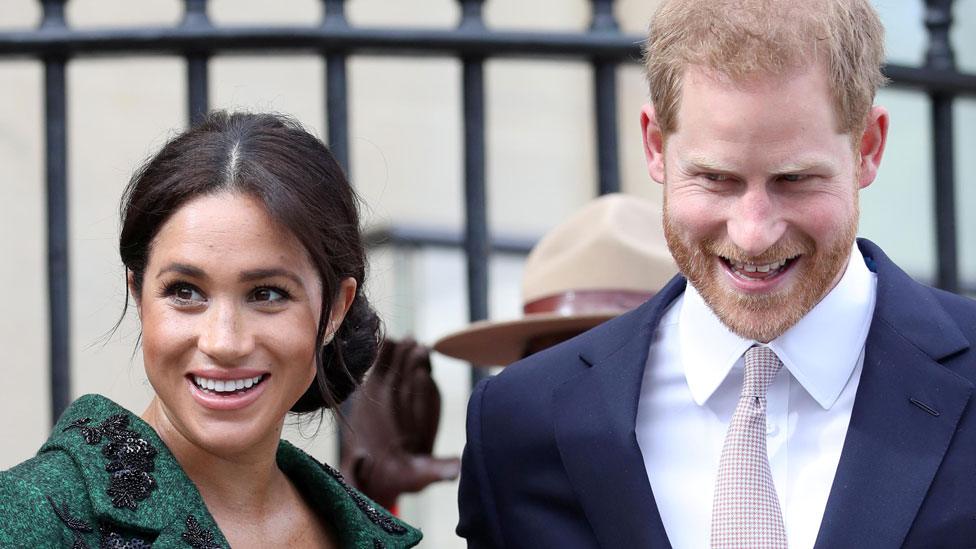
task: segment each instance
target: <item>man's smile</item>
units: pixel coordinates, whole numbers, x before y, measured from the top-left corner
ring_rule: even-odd
[[[764,280],[771,280],[788,271],[801,255],[795,255],[783,259],[767,263],[760,264],[719,256],[722,262],[730,274],[745,281]]]

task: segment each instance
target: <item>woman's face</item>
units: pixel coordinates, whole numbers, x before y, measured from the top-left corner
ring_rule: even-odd
[[[311,384],[315,375],[316,332],[320,316],[323,290],[321,280],[304,247],[293,234],[273,222],[260,201],[246,195],[228,192],[195,198],[181,207],[165,222],[152,243],[141,292],[137,299],[142,325],[142,340],[145,369],[157,396],[145,415],[169,445],[185,442],[219,455],[246,451],[256,445],[277,443],[285,414]],[[347,292],[342,292],[326,334],[332,333],[345,312]]]

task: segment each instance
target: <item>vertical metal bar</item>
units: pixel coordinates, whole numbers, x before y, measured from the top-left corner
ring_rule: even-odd
[[[597,151],[599,180],[597,190],[600,195],[620,191],[620,185],[617,137],[618,139],[616,92],[616,73],[617,63],[611,60],[597,58],[592,61],[594,80],[595,112],[597,133]],[[619,33],[619,27],[613,14],[613,0],[592,0],[592,19],[590,29],[590,33]]]
[[[349,176],[351,169],[349,154],[348,103],[347,52],[343,51],[330,51],[325,53],[326,71],[326,110],[328,133],[328,143],[332,153]],[[323,19],[323,26],[337,28],[348,28],[348,23],[345,17],[344,0],[324,0],[325,15]]]
[[[351,168],[349,156],[348,133],[348,107],[347,56],[344,51],[328,51],[324,53],[326,68],[325,80],[327,140],[330,150],[351,181]],[[344,7],[345,0],[323,0],[324,15],[322,23],[322,27],[348,28]],[[337,463],[341,463],[345,447],[344,436],[337,436]],[[348,414],[352,408],[348,400],[339,407],[343,414]],[[349,427],[340,422],[336,425],[340,433]]]
[[[600,195],[620,191],[620,181],[618,157],[618,136],[616,98],[616,63],[610,61],[598,60],[593,63],[595,84],[596,114],[599,182],[598,191]]]
[[[933,130],[933,155],[935,182],[934,202],[936,213],[937,262],[936,283],[937,287],[952,292],[959,292],[959,282],[954,180],[953,98],[950,94],[934,93],[931,97],[931,106]]]
[[[50,363],[51,422],[55,423],[70,402],[71,387],[70,374],[70,282],[68,236],[67,144],[66,95],[66,57],[58,55],[44,57],[45,76],[45,149],[47,235],[50,348]],[[42,28],[65,28],[64,9],[65,0],[43,1],[44,14],[41,24]]]
[[[326,57],[326,73],[328,132],[328,143],[331,151],[351,181],[351,172],[348,130],[348,106],[347,57],[345,53],[328,53]]]
[[[469,320],[473,322],[488,318],[489,256],[490,250],[487,211],[485,164],[485,130],[484,61],[482,57],[463,57],[462,62],[463,67],[464,157],[465,239],[464,244],[467,268]],[[482,8],[483,0],[462,0],[462,17],[459,27],[461,31],[479,32],[483,30]],[[472,387],[487,375],[487,370],[472,365]]]
[[[208,54],[190,54],[186,56],[187,66],[188,92],[188,121],[191,126],[203,120],[209,110],[209,98],[208,89],[209,85],[208,70]]]
[[[953,115],[953,95],[945,92],[930,92],[933,133],[933,156],[935,185],[934,193],[937,257],[936,286],[948,291],[959,292],[959,284],[955,195]],[[952,23],[952,0],[926,0],[925,24],[929,33],[929,40],[925,67],[936,70],[955,71],[955,60],[948,34]]]
[[[190,125],[194,125],[204,118],[209,109],[209,87],[208,68],[209,52],[188,52],[186,56],[187,68],[187,91],[188,121]],[[191,29],[202,28],[209,28],[211,23],[206,12],[206,0],[185,0],[184,18],[182,22],[182,27]]]

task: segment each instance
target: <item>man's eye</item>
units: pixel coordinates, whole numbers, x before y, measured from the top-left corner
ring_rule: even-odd
[[[717,182],[721,182],[729,180],[728,176],[724,174],[711,173],[707,173],[702,176],[707,180]]]
[[[255,302],[278,303],[288,299],[289,295],[286,291],[280,288],[268,287],[261,287],[254,290],[251,295],[250,301]]]
[[[783,181],[790,182],[798,182],[803,180],[807,178],[807,176],[802,174],[784,174],[780,176]]]

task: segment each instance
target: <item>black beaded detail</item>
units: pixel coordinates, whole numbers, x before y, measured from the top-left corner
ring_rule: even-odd
[[[102,448],[102,454],[110,460],[105,469],[111,474],[109,487],[107,492],[116,508],[136,509],[139,502],[145,500],[156,487],[155,479],[149,474],[154,470],[154,460],[158,451],[137,433],[128,429],[129,417],[125,414],[117,414],[110,417],[97,427],[88,426],[92,418],[81,418],[72,423],[63,430],[78,429],[82,434],[89,445],[99,444],[105,437],[111,441]]]
[[[382,540],[374,538],[373,543],[373,545],[374,549],[386,549],[386,545]]]
[[[350,498],[354,501],[357,506],[372,522],[389,534],[400,535],[407,533],[407,529],[398,523],[390,516],[378,510],[357,491],[349,486],[346,482],[342,474],[327,464],[320,463],[324,470],[337,481]]]
[[[185,522],[186,530],[181,536],[189,545],[195,549],[221,549],[221,546],[214,541],[214,534],[210,531],[202,529],[197,521],[192,515],[188,515]]]
[[[153,543],[137,536],[126,538],[117,532],[106,526],[102,525],[100,529],[101,536],[100,549],[151,549]]]
[[[56,504],[54,500],[51,496],[47,496],[47,500],[48,500],[58,518],[71,530],[88,533],[93,531],[93,527],[83,520],[76,518],[71,515],[66,503],[62,503],[60,506]]]
[[[68,528],[74,532],[74,540],[72,545],[72,549],[88,549],[90,548],[78,532],[89,533],[93,531],[93,527],[86,522],[71,515],[65,502],[58,506],[50,495],[46,497],[49,503],[57,516]]]

